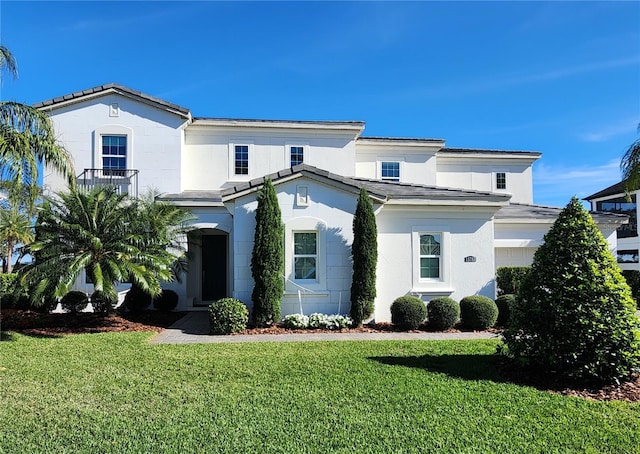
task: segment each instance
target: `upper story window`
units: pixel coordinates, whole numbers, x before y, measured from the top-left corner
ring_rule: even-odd
[[[381,164],[381,179],[385,181],[389,181],[398,182],[400,181],[400,162],[388,161],[382,161]]]
[[[637,210],[636,195],[632,194],[629,202],[624,196],[596,202],[596,210],[628,215],[629,217],[629,223],[620,226],[617,230],[617,234],[618,238],[634,237],[638,236],[637,223]]]
[[[249,171],[249,145],[235,145],[235,164],[234,166],[236,175],[248,175]]]
[[[294,246],[294,279],[299,280],[317,280],[317,267],[318,251],[317,244],[318,240],[317,236],[317,232],[293,232]]]
[[[291,146],[290,149],[290,163],[291,167],[295,166],[296,165],[303,164],[304,160],[304,147],[302,146]]]
[[[105,170],[125,170],[127,167],[127,136],[119,135],[102,135],[102,168]]]
[[[419,249],[419,257],[420,279],[440,279],[441,275],[442,243],[441,234],[430,233],[428,234],[420,234],[419,237],[420,244]]]
[[[496,183],[496,189],[499,190],[503,190],[507,189],[507,177],[506,172],[497,172],[495,181]]]

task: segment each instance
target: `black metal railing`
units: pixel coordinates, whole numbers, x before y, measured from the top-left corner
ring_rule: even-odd
[[[128,194],[135,197],[138,197],[138,177],[139,171],[135,169],[99,169],[93,168],[91,169],[86,169],[78,176],[77,180],[78,184],[86,189],[92,189],[99,186],[113,186],[120,194]]]

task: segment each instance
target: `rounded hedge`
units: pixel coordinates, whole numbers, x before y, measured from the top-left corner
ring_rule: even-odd
[[[427,305],[427,317],[429,327],[435,330],[442,331],[450,329],[457,323],[460,317],[460,306],[458,302],[448,297],[436,297],[429,301]]]
[[[89,302],[88,295],[81,291],[70,291],[62,297],[61,301],[61,306],[65,311],[73,313],[77,313],[83,311],[87,306]]]
[[[498,308],[493,300],[488,297],[480,295],[464,297],[460,302],[461,320],[464,327],[473,330],[484,330],[491,327],[496,323],[498,315]]]
[[[413,330],[418,328],[427,317],[427,308],[422,300],[414,296],[404,296],[396,299],[391,306],[391,318],[393,324],[404,330]]]
[[[113,313],[118,300],[116,295],[110,295],[104,292],[100,291],[94,291],[91,297],[91,302],[93,309],[93,313],[104,314],[109,314]]]
[[[168,312],[173,311],[177,306],[179,301],[179,297],[177,293],[173,290],[163,289],[160,295],[153,299],[153,307],[161,311]]]
[[[246,328],[248,321],[249,314],[246,306],[239,300],[232,298],[224,298],[210,304],[209,309],[210,333],[218,335],[225,334],[229,334],[242,331]]]
[[[147,293],[143,291],[138,285],[133,285],[126,294],[124,300],[125,307],[131,312],[135,313],[144,311],[151,305],[153,298]]]
[[[504,327],[508,326],[512,307],[515,302],[515,294],[505,294],[496,298],[495,302],[498,308],[498,316],[496,324]]]

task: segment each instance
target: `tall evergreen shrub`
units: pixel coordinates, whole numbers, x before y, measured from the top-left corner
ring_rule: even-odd
[[[531,270],[523,282],[514,305],[510,325],[503,335],[509,354],[522,363],[578,380],[612,382],[627,378],[640,368],[640,322],[637,316],[629,287],[625,282],[604,238],[588,213],[575,196],[562,212],[544,239],[544,244],[537,250]]]
[[[258,196],[258,206],[256,212],[256,223],[252,256],[251,261],[251,269],[254,282],[254,288],[252,293],[253,309],[252,315],[254,324],[262,327],[271,325],[280,321],[281,307],[281,302],[284,291],[284,257],[283,244],[284,230],[281,218],[281,214],[274,186],[268,178]]]
[[[353,233],[354,237],[352,247],[353,273],[351,291],[351,309],[350,314],[355,326],[361,326],[363,322],[373,314],[376,291],[377,241],[377,229],[373,205],[365,189],[361,188],[353,221]]]

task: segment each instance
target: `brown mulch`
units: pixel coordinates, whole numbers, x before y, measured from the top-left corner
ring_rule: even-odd
[[[239,335],[274,334],[275,335],[298,334],[327,333],[389,333],[393,332],[414,333],[434,332],[445,333],[450,333],[469,332],[469,330],[463,328],[459,325],[451,329],[444,331],[434,331],[424,324],[415,330],[403,330],[390,323],[368,323],[361,327],[347,328],[337,330],[319,329],[293,329],[285,328],[279,325],[263,328],[248,328],[240,332],[234,334]],[[501,333],[500,329],[491,328],[486,331],[497,333]]]
[[[36,312],[7,309],[1,309],[0,314],[0,330],[13,331],[32,336],[43,337],[57,337],[62,335],[87,333],[148,331],[159,332],[168,327],[184,316],[184,312],[145,311],[138,314],[116,314],[105,316],[88,313],[69,314],[71,313],[42,314]],[[550,375],[542,374],[536,371],[519,369],[503,361],[500,367],[500,373],[506,381],[556,393],[602,401],[619,400],[630,402],[640,402],[640,374],[628,381],[617,385],[568,386],[566,380]],[[352,328],[335,331],[324,330],[286,329],[280,326],[265,328],[249,328],[238,334],[268,334],[279,335],[295,333],[342,332],[376,333],[385,332],[399,332],[400,330],[390,323],[365,324],[362,328]],[[458,326],[446,332],[459,332],[463,330]],[[423,328],[409,332],[425,332],[426,328]]]
[[[124,314],[99,315],[91,313],[62,313],[42,314],[38,312],[3,309],[0,313],[0,326],[2,330],[13,331],[32,336],[51,337],[72,334],[111,332],[125,332],[148,331],[159,332],[168,327],[184,316],[184,312],[145,311],[137,314],[128,313]]]

